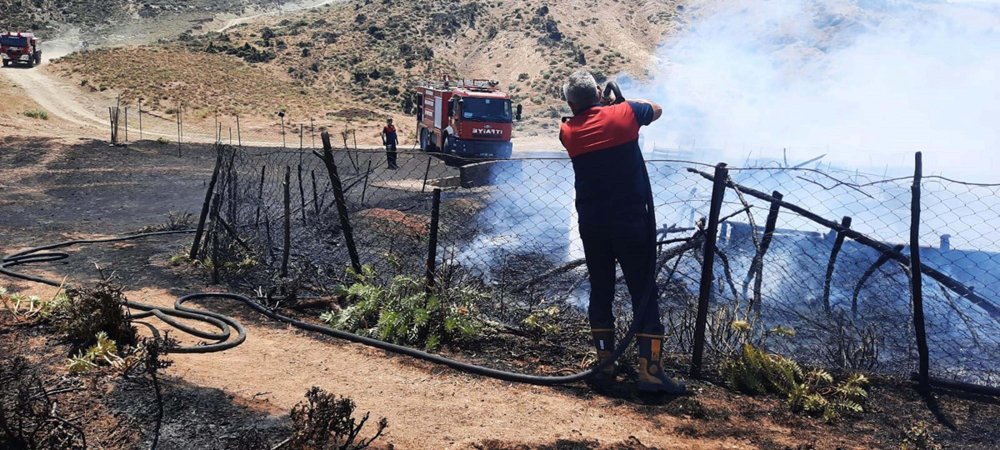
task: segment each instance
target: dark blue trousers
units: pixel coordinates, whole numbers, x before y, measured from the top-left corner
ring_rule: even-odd
[[[633,210],[580,221],[580,233],[583,244],[591,288],[589,310],[591,328],[614,328],[615,321],[612,306],[615,294],[616,272],[616,263],[620,265],[631,297],[634,317],[640,321],[638,333],[663,335],[664,329],[660,319],[653,261],[655,257],[655,235],[650,223],[651,212],[642,207]],[[647,294],[650,298],[643,310],[639,310]]]

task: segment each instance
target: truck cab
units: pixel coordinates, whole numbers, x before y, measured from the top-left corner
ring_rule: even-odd
[[[440,84],[431,84],[418,88],[416,93],[418,138],[421,150],[466,158],[506,159],[511,157],[512,151],[511,139],[513,119],[511,100],[508,94],[501,92],[496,88],[497,82],[486,80],[463,80],[456,83],[446,80]]]
[[[14,64],[24,64],[30,67],[40,64],[42,60],[41,41],[31,33],[21,33],[7,32],[0,35],[0,58],[4,67]]]

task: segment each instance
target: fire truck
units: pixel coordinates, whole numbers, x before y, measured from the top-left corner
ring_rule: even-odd
[[[26,64],[30,67],[41,63],[42,59],[41,45],[41,41],[35,37],[32,33],[19,33],[7,32],[0,35],[0,57],[5,67],[11,64]]]
[[[513,118],[510,95],[497,90],[498,81],[476,79],[453,82],[446,77],[442,82],[426,83],[416,89],[418,139],[421,150],[466,158],[506,159],[511,157],[512,151],[511,139]]]

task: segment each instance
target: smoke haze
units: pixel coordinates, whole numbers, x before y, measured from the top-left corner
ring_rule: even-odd
[[[792,0],[748,2],[711,0],[694,2],[682,14],[688,23],[662,47],[652,82],[628,90],[664,104],[665,117],[645,133],[646,148],[692,150],[695,158],[739,165],[750,159],[782,159],[782,148],[788,148],[789,163],[798,163],[826,153],[823,164],[878,172],[903,173],[912,170],[912,152],[923,150],[926,172],[996,181],[1000,178],[989,170],[1000,140],[1000,82],[1000,7],[994,2],[968,2],[864,0]]]

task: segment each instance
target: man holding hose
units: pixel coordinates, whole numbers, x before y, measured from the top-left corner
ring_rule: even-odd
[[[561,125],[560,139],[572,160],[575,175],[576,205],[591,289],[589,311],[593,339],[600,361],[610,359],[615,347],[615,323],[612,308],[615,293],[616,263],[620,265],[631,297],[634,318],[638,323],[637,341],[639,353],[639,391],[680,395],[686,391],[684,385],[673,380],[663,372],[661,361],[664,328],[660,320],[655,273],[655,222],[650,183],[638,142],[640,128],[658,119],[662,113],[660,106],[647,100],[632,100],[612,105],[603,105],[600,89],[592,75],[585,70],[571,74],[564,86],[564,95],[574,116]],[[611,365],[598,373],[592,381],[599,387],[605,387],[615,381],[616,367]]]

